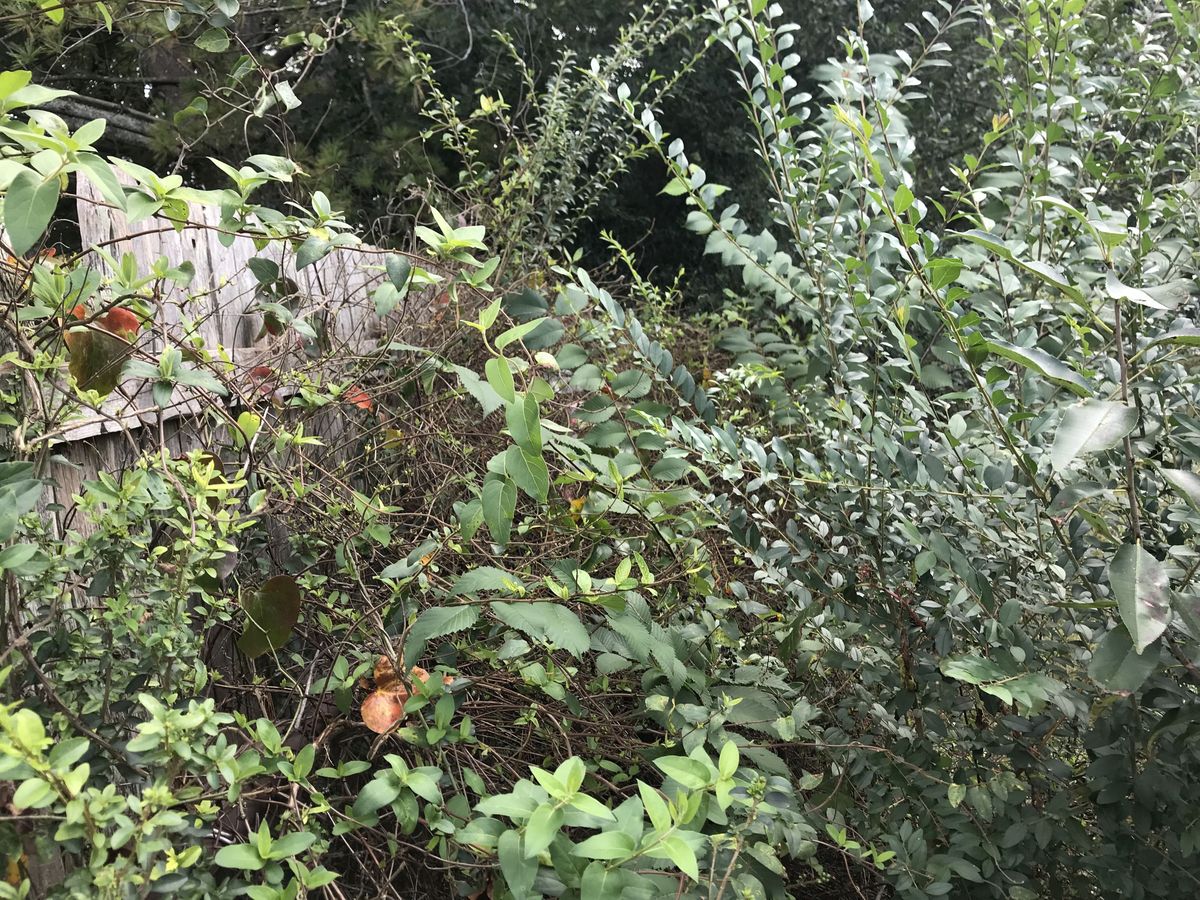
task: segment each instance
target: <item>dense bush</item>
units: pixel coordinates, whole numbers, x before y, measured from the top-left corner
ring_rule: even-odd
[[[1196,720],[1200,496],[1194,289],[1200,12],[1185,3],[1046,0],[930,5],[912,24],[917,48],[873,52],[871,4],[860,0],[837,57],[818,67],[796,54],[797,27],[776,3],[714,0],[699,10],[654,3],[605,58],[526,80],[522,104],[483,91],[469,110],[438,86],[438,66],[409,31],[393,33],[427,113],[428,142],[455,165],[404,245],[370,248],[289,158],[258,152],[202,188],[104,154],[103,120],[72,128],[44,107],[64,98],[20,70],[0,74],[0,181],[6,242],[0,534],[3,577],[0,730],[0,897],[581,897],[1170,897],[1200,881]],[[221,241],[252,237],[262,358],[252,367],[200,339],[203,288],[182,258],[143,265],[108,246],[71,247],[59,200],[79,194],[124,211],[135,230],[163,218],[187,234],[204,208],[219,210]],[[656,285],[612,237],[616,265],[602,274],[577,267],[579,233],[633,158],[659,160],[664,195],[687,206],[677,237],[721,263],[734,285],[720,310],[679,319],[689,277]],[[704,172],[664,111],[665,86],[644,65],[683,33],[702,33],[743,97],[758,174]],[[84,482],[70,510],[45,508],[46,485],[80,420],[110,415],[104,399],[152,385],[150,427],[121,434],[128,464]],[[919,129],[956,67],[996,109],[936,187]],[[371,275],[362,296],[382,335],[367,349],[326,326],[333,312],[286,275],[341,256]],[[170,8],[170,27],[215,45],[238,37],[238,4]],[[128,5],[117,16],[153,32],[162,13]],[[737,186],[766,184],[768,203],[741,209]],[[178,399],[199,402],[183,427],[162,412]],[[231,84],[264,74],[235,61]],[[111,16],[99,3],[67,15]]]

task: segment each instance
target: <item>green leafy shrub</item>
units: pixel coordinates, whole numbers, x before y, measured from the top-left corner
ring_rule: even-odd
[[[468,192],[529,192],[483,218],[434,211],[394,253],[365,249],[323,193],[285,213],[257,203],[256,192],[300,177],[288,160],[257,154],[209,192],[93,152],[100,128],[69,129],[34,108],[51,96],[19,74],[3,75],[7,333],[3,434],[4,703],[0,707],[1,851],[9,865],[0,896],[458,896],[603,898],[808,896],[822,891],[907,897],[1168,896],[1195,878],[1195,620],[1194,325],[1196,11],[1179,5],[1054,3],[939,6],[922,20],[923,53],[873,54],[863,36],[871,6],[826,68],[822,101],[797,93],[794,27],[775,4],[714,2],[706,11],[714,51],[730,53],[773,200],[768,229],[755,229],[659,120],[656,93],[621,88],[621,66],[563,70],[557,83],[599,111],[595,133],[548,100],[533,135],[543,165],[466,163]],[[167,336],[152,314],[166,282],[191,290],[183,261],[140,264],[87,247],[63,262],[35,254],[63,189],[62,174],[89,179],[135,223],[158,213],[186,231],[198,206],[219,208],[224,236],[246,235],[304,269],[343,249],[375,275],[362,298],[383,334],[371,351],[336,345],[267,253],[251,260],[264,332],[298,346],[268,402],[226,353],[195,338],[150,357],[137,335]],[[667,193],[688,203],[687,227],[743,281],[710,348],[668,347],[664,303],[644,277],[608,284],[546,258],[591,209],[593,193],[567,197],[598,158],[600,191],[635,145],[662,157]],[[157,407],[178,396],[201,401],[192,453],[173,453],[161,433],[124,469],[86,483],[65,528],[50,531],[37,507],[52,452],[72,424],[125,381],[150,384]],[[967,24],[980,32],[1000,109],[937,196],[916,196],[908,109],[924,101],[921,81]],[[542,189],[522,176],[551,173],[563,230],[527,218]],[[614,298],[620,288],[648,297],[652,326]],[[565,140],[580,165],[555,174],[548,154]],[[456,113],[433,96],[439,126],[456,135]]]

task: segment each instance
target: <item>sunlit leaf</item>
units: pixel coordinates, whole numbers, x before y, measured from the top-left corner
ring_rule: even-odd
[[[1092,392],[1087,382],[1070,366],[1037,347],[1023,348],[1001,340],[994,340],[987,344],[988,350],[1015,362],[1041,375],[1051,382],[1067,389],[1081,397],[1089,396]]]
[[[1133,641],[1135,651],[1140,654],[1166,630],[1169,613],[1169,579],[1161,562],[1145,551],[1140,543],[1123,545],[1117,552],[1109,566],[1109,581],[1123,621]]]
[[[1063,470],[1080,455],[1096,453],[1115,447],[1137,424],[1137,410],[1120,402],[1089,399],[1068,408],[1060,422],[1051,453],[1051,461],[1056,470]]]
[[[41,238],[53,217],[59,198],[59,178],[43,178],[31,169],[23,169],[11,182],[4,200],[4,224],[12,251],[19,256],[29,251]]]
[[[1194,472],[1186,470],[1169,468],[1164,468],[1159,470],[1164,477],[1193,508],[1200,510],[1200,476]]]
[[[515,400],[515,385],[508,361],[503,357],[491,357],[485,364],[485,375],[488,383],[499,397],[510,403]]]

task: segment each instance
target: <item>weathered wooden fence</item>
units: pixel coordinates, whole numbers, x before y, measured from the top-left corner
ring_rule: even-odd
[[[298,288],[297,316],[319,317],[330,345],[355,354],[375,346],[383,330],[369,294],[382,277],[382,254],[369,247],[336,250],[319,262],[296,271],[293,254],[278,241],[259,251],[250,238],[236,237],[223,244],[217,209],[192,208],[192,225],[182,230],[159,218],[129,226],[121,213],[102,202],[85,181],[79,182],[78,223],[83,248],[99,246],[118,259],[131,253],[143,273],[162,257],[173,267],[188,261],[195,269],[194,279],[183,289],[166,280],[157,300],[154,327],[143,331],[135,345],[135,357],[155,364],[167,341],[183,348],[199,336],[210,353],[225,355],[233,365],[235,383],[251,385],[255,368],[269,362],[276,372],[295,354],[295,335],[273,336],[263,333],[263,315],[255,310],[259,285],[246,263],[254,257],[273,259]],[[193,425],[204,410],[194,391],[176,390],[171,405],[160,409],[151,398],[151,386],[130,380],[107,398],[102,408],[73,422],[56,451],[62,461],[51,464],[52,489],[45,497],[47,525],[62,533],[81,484],[103,471],[119,472],[148,447],[165,445],[176,454],[197,447]],[[93,254],[92,263],[103,267],[102,258]],[[72,520],[71,528],[87,527]]]

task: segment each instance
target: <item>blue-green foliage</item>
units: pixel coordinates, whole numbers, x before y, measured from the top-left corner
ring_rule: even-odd
[[[346,895],[637,898],[805,897],[837,880],[845,894],[985,898],[1176,896],[1197,880],[1196,530],[1200,525],[1195,312],[1197,11],[1174,2],[1111,9],[1079,0],[933,8],[919,24],[921,53],[873,54],[857,29],[822,73],[824,97],[797,94],[794,30],[773,3],[715,1],[708,12],[714,51],[729,53],[774,201],[765,230],[749,228],[729,191],[696,166],[655,109],[599,65],[578,74],[667,167],[665,193],[689,204],[686,227],[743,280],[701,351],[650,327],[584,270],[493,245],[482,225],[433,212],[411,252],[366,261],[381,275],[370,300],[386,335],[376,354],[344,354],[295,373],[284,398],[237,415],[211,403],[211,455],[148,453],[126,471],[84,484],[76,513],[87,527],[58,534],[41,527],[29,439],[65,426],[98,398],[58,379],[62,342],[9,354],[56,404],[15,389],[3,398],[14,463],[0,475],[15,512],[0,525],[14,651],[3,651],[0,770],[14,822],[0,821],[0,854],[13,863],[0,897],[63,896],[300,897],[336,881]],[[922,76],[971,33],[986,46],[1000,109],[935,196],[917,196],[906,110],[922,102]],[[252,160],[223,192],[196,192],[146,173],[113,198],[169,211],[216,204],[228,229],[291,248],[305,265],[355,241],[323,196],[288,217],[252,204],[254,188],[295,175],[275,158]],[[86,166],[46,119],[9,117],[5,217],[32,248],[44,227],[16,208],[53,181],[37,152],[49,142],[65,168]],[[83,277],[36,258],[17,260],[15,333],[68,313]],[[133,364],[123,372],[202,398],[236,386],[240,373],[217,350],[200,346],[189,358],[206,380]],[[150,306],[156,281],[119,263],[86,291]],[[309,312],[270,308],[288,339],[314,334]],[[430,302],[428,321],[398,329],[394,314],[419,293]],[[30,870],[37,855],[62,863],[57,881]],[[336,415],[341,453],[313,433]],[[235,651],[236,632],[259,636],[252,661]],[[279,284],[279,269],[252,261],[263,286]]]

